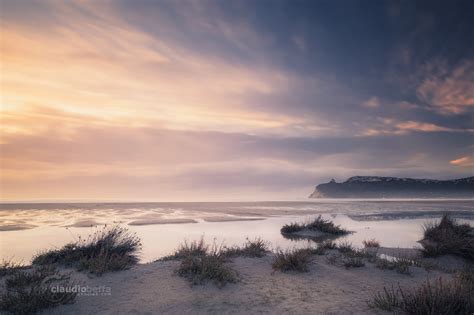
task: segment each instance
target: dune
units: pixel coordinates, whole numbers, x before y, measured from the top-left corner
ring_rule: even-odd
[[[77,313],[86,314],[99,312],[104,314],[127,313],[170,313],[174,314],[237,313],[272,313],[321,314],[325,313],[340,314],[358,314],[381,313],[368,307],[367,301],[372,298],[374,293],[397,283],[404,287],[413,287],[427,279],[436,279],[442,276],[450,279],[451,274],[443,274],[437,270],[429,272],[420,267],[411,267],[411,276],[402,275],[393,271],[377,269],[372,263],[361,268],[347,269],[341,266],[328,263],[324,256],[314,256],[308,273],[284,273],[272,270],[271,265],[273,254],[260,258],[235,258],[230,264],[240,275],[241,281],[234,284],[227,284],[224,288],[220,289],[211,283],[199,286],[190,286],[186,280],[174,274],[174,270],[178,265],[179,261],[161,261],[136,266],[130,270],[106,274],[101,277],[90,278],[85,274],[73,272],[72,277],[76,283],[93,287],[105,286],[110,288],[110,295],[98,296],[78,296],[75,304],[63,305],[47,311],[52,314]]]

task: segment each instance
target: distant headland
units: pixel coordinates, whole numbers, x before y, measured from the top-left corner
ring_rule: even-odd
[[[419,179],[409,178],[385,177],[371,176],[356,176],[348,178],[345,182],[337,183],[333,178],[330,182],[317,185],[314,192],[308,198],[474,198],[474,177],[470,177],[458,179],[448,180]]]

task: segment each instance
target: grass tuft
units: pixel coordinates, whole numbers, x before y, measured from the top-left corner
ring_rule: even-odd
[[[365,264],[362,257],[356,256],[347,256],[344,260],[344,262],[343,263],[346,268],[357,268],[365,266]]]
[[[473,283],[461,278],[457,278],[447,283],[440,278],[436,281],[427,281],[417,288],[413,289],[402,289],[401,287],[388,289],[385,286],[383,291],[376,294],[373,299],[369,304],[369,306],[396,313],[415,314],[470,314],[474,313],[474,298]]]
[[[351,243],[347,241],[341,241],[337,246],[337,250],[342,253],[350,253],[355,251],[355,249]]]
[[[329,240],[327,241],[322,242],[317,246],[321,245],[324,249],[329,250],[337,249],[337,244],[333,241]]]
[[[473,229],[467,224],[460,224],[454,219],[445,214],[439,222],[428,223],[424,225],[424,239],[420,241],[423,248],[423,252],[424,256],[431,257],[449,254],[460,256],[472,261],[474,258],[474,238]]]
[[[369,240],[364,240],[363,243],[364,247],[367,248],[376,248],[380,247],[380,243],[375,239],[371,239]]]
[[[236,246],[224,249],[222,254],[228,257],[264,257],[269,250],[269,246],[268,243],[264,241],[260,238],[256,238],[252,241],[248,239],[241,247]]]
[[[382,292],[379,292],[375,294],[371,302],[369,302],[369,306],[373,308],[377,308],[389,312],[393,312],[401,307],[400,297],[397,289],[395,289],[392,284],[391,288],[384,287]]]
[[[96,232],[86,240],[79,239],[77,242],[68,244],[57,250],[52,250],[36,255],[32,261],[33,265],[40,265],[57,264],[75,267],[81,271],[86,271],[98,275],[108,271],[115,271],[127,269],[139,261],[138,255],[141,249],[141,244],[140,240],[136,235],[131,233],[125,228],[119,226],[115,226],[110,228],[106,227]]]
[[[291,250],[287,250],[285,251],[279,250],[275,253],[275,257],[271,267],[275,270],[279,270],[283,272],[291,271],[306,272],[307,273],[311,255],[311,250],[307,249],[295,249]]]
[[[185,258],[189,256],[202,256],[206,255],[209,249],[209,245],[206,244],[202,236],[199,241],[188,242],[186,239],[183,244],[181,244],[177,250],[172,254],[161,258],[160,261],[173,260],[180,260]]]
[[[16,263],[11,259],[3,259],[1,263],[0,264],[0,277],[2,277],[13,274],[14,273],[19,270],[27,268],[27,267],[20,263]]]
[[[286,224],[281,228],[281,233],[286,234],[294,233],[297,232],[301,231],[306,227],[302,224],[298,224],[300,223],[292,222],[294,223]]]
[[[192,255],[197,253],[195,252],[190,252],[182,259],[180,264],[175,271],[179,276],[187,278],[193,286],[206,283],[208,281],[213,281],[218,287],[222,287],[228,283],[234,283],[238,281],[238,273],[224,263],[228,260],[222,248],[215,245],[215,244],[210,248],[205,246],[206,250],[204,254]]]
[[[30,270],[16,270],[8,276],[5,282],[6,290],[0,297],[0,311],[15,314],[33,314],[40,311],[63,304],[73,303],[77,293],[69,291],[65,292],[56,292],[52,290],[53,286],[61,286],[66,288],[71,287],[68,276],[60,274],[53,266],[38,266]]]
[[[285,224],[280,230],[282,234],[289,234],[298,232],[304,230],[317,231],[329,234],[336,235],[343,235],[349,233],[348,231],[340,227],[340,225],[335,225],[332,221],[324,219],[320,214],[317,218],[310,222],[306,223],[295,223]]]
[[[389,260],[384,258],[377,258],[375,262],[375,264],[378,269],[387,270],[394,270],[399,273],[402,274],[406,274],[406,275],[410,274],[410,270],[409,267],[417,264],[416,263],[415,261],[407,258],[394,258],[393,260]]]

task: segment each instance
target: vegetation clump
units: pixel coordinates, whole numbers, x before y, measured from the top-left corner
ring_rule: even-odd
[[[344,242],[340,242],[337,246],[337,250],[342,253],[350,253],[355,252],[355,248],[353,247],[352,243],[351,243],[347,241],[342,241]]]
[[[203,243],[201,249],[205,249],[205,252],[195,251],[189,251],[185,253],[178,267],[175,271],[176,274],[189,280],[192,285],[196,285],[203,284],[209,281],[213,281],[218,287],[222,287],[228,283],[234,283],[238,281],[238,273],[230,267],[226,265],[228,258],[223,248],[214,244],[211,248]],[[196,243],[198,246],[200,243]]]
[[[257,239],[251,240],[247,239],[246,243],[244,243],[242,247],[237,246],[226,248],[225,247],[223,251],[223,255],[230,257],[261,257],[265,256],[269,249],[268,243],[264,241],[260,238],[255,238]]]
[[[310,222],[304,223],[295,223],[285,224],[280,230],[282,234],[287,234],[296,233],[305,230],[316,231],[333,235],[343,235],[349,233],[348,231],[340,227],[340,225],[335,225],[332,221],[324,219],[320,214],[317,218]]]
[[[272,263],[272,268],[275,270],[279,270],[283,272],[292,271],[303,272],[307,272],[311,257],[311,250],[307,249],[294,249],[292,250],[287,250],[285,251],[279,250],[275,253],[275,257]]]
[[[346,256],[343,263],[346,268],[357,268],[365,266],[365,264],[362,257],[358,256]]]
[[[68,276],[59,273],[53,266],[46,265],[44,266],[37,266],[31,269],[16,269],[9,274],[5,281],[6,290],[0,295],[0,311],[15,314],[30,314],[63,304],[73,303],[77,294],[68,288],[72,288]],[[53,287],[60,287],[67,288],[64,290],[53,290]]]
[[[328,250],[330,250],[337,249],[337,245],[334,241],[328,240],[329,241],[320,242],[322,243],[318,244],[318,248],[320,246],[325,249]]]
[[[409,267],[417,264],[414,260],[406,258],[405,258],[398,257],[391,260],[390,260],[383,258],[377,258],[375,262],[375,266],[379,269],[384,270],[394,270],[399,273],[402,274],[410,274],[410,270]]]
[[[202,256],[206,255],[209,249],[209,245],[206,244],[203,237],[198,241],[188,242],[186,239],[173,254],[166,256],[158,260],[164,261],[169,260],[180,260],[190,256]]]
[[[376,294],[368,305],[386,311],[398,313],[413,314],[474,314],[474,287],[472,271],[468,271],[463,273],[448,283],[441,278],[435,281],[427,281],[417,288],[413,289],[403,289],[399,285],[397,289],[393,287],[389,288],[384,287],[383,291]]]
[[[0,264],[0,277],[2,277],[13,274],[14,273],[19,270],[21,270],[27,268],[27,267],[20,263],[15,262],[11,259],[3,259],[1,263]]]
[[[293,223],[287,224],[284,225],[280,230],[282,234],[289,234],[301,231],[305,228],[305,225],[294,222]]]
[[[32,261],[33,265],[40,265],[57,264],[66,266],[75,267],[80,271],[84,270],[94,274],[99,275],[108,271],[115,271],[127,269],[136,264],[139,260],[139,253],[141,249],[141,244],[140,240],[136,235],[131,233],[125,228],[119,226],[115,226],[110,228],[105,227],[95,233],[86,240],[80,239],[76,242],[68,244],[57,250],[52,250],[36,255]]]
[[[371,239],[369,240],[364,240],[363,243],[364,247],[367,248],[376,248],[380,247],[380,243],[375,239]]]
[[[220,249],[220,255],[230,258],[237,257],[264,257],[269,250],[268,243],[260,238],[256,238],[252,240],[247,239],[245,243],[241,246],[236,246],[228,247],[222,246]],[[186,241],[172,254],[159,259],[159,261],[176,260],[181,260],[190,256],[205,256],[210,250],[209,245],[205,243],[204,239],[201,236],[201,240],[190,242]]]
[[[428,257],[438,256],[448,254],[456,255],[472,261],[474,258],[474,239],[473,228],[468,224],[460,224],[454,219],[445,214],[439,222],[440,223],[429,223],[424,225],[424,239],[420,241],[423,248],[423,254]]]

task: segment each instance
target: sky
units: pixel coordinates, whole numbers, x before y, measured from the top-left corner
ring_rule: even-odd
[[[316,185],[334,178],[338,181],[357,175],[395,176],[444,179],[474,176],[474,2],[470,1],[262,0],[217,1],[167,0],[61,1],[1,0],[0,196],[2,201],[52,200],[183,201],[305,199]]]

